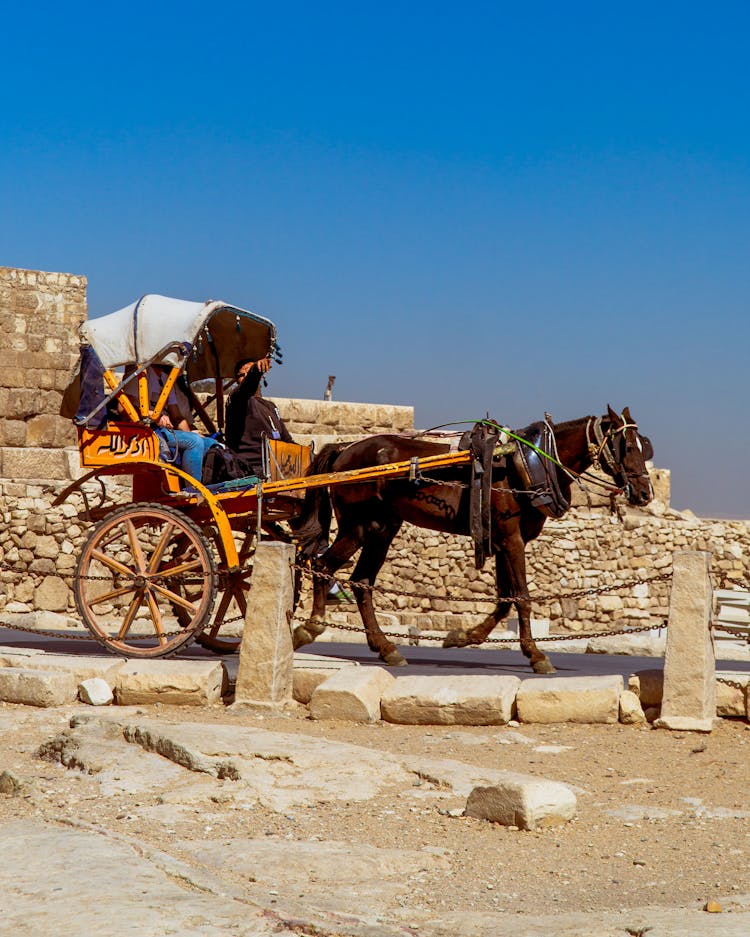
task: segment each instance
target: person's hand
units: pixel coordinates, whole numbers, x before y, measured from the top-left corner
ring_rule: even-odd
[[[171,420],[168,414],[162,413],[157,421],[157,425],[161,428],[173,429],[173,425]]]
[[[266,373],[272,368],[272,363],[271,358],[268,357],[260,359],[256,362],[256,366],[261,374]]]

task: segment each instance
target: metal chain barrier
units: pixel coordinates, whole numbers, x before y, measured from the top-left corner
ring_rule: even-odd
[[[730,678],[721,675],[717,673],[716,676],[716,680],[721,683],[744,692],[746,688],[746,686],[750,686],[750,684],[743,684]]]
[[[546,594],[542,593],[534,595],[534,601],[549,601],[566,598],[577,598],[610,593],[623,588],[629,588],[636,585],[670,581],[672,577],[672,572],[655,575],[645,579],[635,578],[610,585],[585,588],[571,592]],[[482,600],[475,597],[463,598],[432,593],[426,593],[404,590],[398,590],[347,580],[348,585],[369,593],[386,593],[403,597],[425,599],[434,599],[453,602],[473,602]],[[313,570],[309,565],[294,563],[291,567],[312,579],[319,578],[341,586],[345,585],[332,575]],[[499,602],[515,602],[520,596],[498,596],[485,600]]]
[[[667,627],[667,621],[661,623],[618,630],[576,633],[561,635],[553,635],[534,639],[539,643],[568,641],[575,640],[586,640],[599,637],[608,637],[625,634],[631,634],[663,629]],[[445,637],[445,633],[431,635],[420,630],[414,633],[382,632],[385,637],[401,639],[411,639],[416,638],[420,641],[433,641],[442,642]],[[338,622],[334,623],[328,622],[327,627],[331,629],[355,633],[361,633],[362,629],[361,625],[348,625]],[[518,644],[520,638],[516,636],[511,638],[501,638],[487,637],[482,644]],[[298,623],[304,624],[305,619],[295,618]]]

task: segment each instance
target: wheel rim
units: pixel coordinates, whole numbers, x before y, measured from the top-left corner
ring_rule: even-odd
[[[212,553],[199,528],[179,512],[160,505],[141,505],[118,510],[96,526],[85,545],[78,566],[75,586],[76,603],[84,622],[97,639],[113,652],[138,657],[160,657],[169,655],[196,637],[210,616],[216,595],[216,568]]]

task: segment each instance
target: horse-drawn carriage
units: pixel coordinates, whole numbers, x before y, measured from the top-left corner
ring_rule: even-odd
[[[87,471],[58,497],[59,502],[94,479],[116,476],[132,477],[132,497],[126,506],[111,505],[106,498],[88,514],[96,521],[79,557],[74,582],[75,601],[83,621],[98,641],[113,653],[148,658],[167,656],[194,640],[217,652],[237,650],[239,638],[220,633],[227,621],[244,618],[254,545],[259,538],[286,539],[290,536],[281,524],[299,514],[306,489],[409,474],[410,462],[335,474],[305,475],[313,456],[312,447],[265,438],[262,475],[210,486],[189,475],[165,449],[155,428],[175,385],[181,388],[204,435],[220,437],[224,426],[226,393],[234,382],[234,366],[239,359],[281,358],[275,327],[270,320],[224,302],[195,303],[149,294],[126,308],[83,324],[82,350],[74,397],[81,467]],[[149,395],[148,373],[156,364],[165,378],[156,403]],[[429,467],[465,462],[469,456],[462,452],[432,459]]]
[[[478,566],[494,555],[497,599],[493,613],[467,630],[454,630],[445,637],[445,646],[481,645],[514,604],[518,612],[520,647],[537,673],[555,669],[530,635],[531,602],[525,572],[525,545],[539,535],[547,517],[560,517],[569,508],[571,483],[585,478],[593,465],[610,478],[603,484],[612,494],[623,493],[631,505],[645,505],[653,494],[645,463],[654,453],[627,409],[553,425],[549,418],[513,433],[491,420],[479,421],[464,448],[413,436],[380,435],[351,444],[330,444],[313,458],[312,448],[268,438],[263,441],[265,457],[260,475],[211,486],[190,475],[161,448],[155,427],[175,385],[180,385],[206,435],[222,434],[226,398],[238,359],[281,358],[273,322],[223,302],[196,303],[149,295],[126,308],[84,324],[77,410],[81,466],[88,471],[58,497],[58,502],[91,480],[111,476],[132,476],[131,503],[115,508],[102,503],[92,513],[96,522],[78,560],[74,585],[77,607],[86,626],[109,651],[135,657],[167,657],[194,639],[216,652],[237,650],[239,639],[220,632],[228,621],[245,617],[253,550],[259,538],[292,539],[282,522],[289,521],[301,555],[315,570],[310,618],[294,630],[295,647],[312,641],[324,630],[326,593],[330,579],[359,550],[351,581],[371,649],[390,665],[405,663],[396,646],[382,634],[375,616],[372,588],[402,521],[446,533],[473,537]],[[164,379],[156,400],[149,389],[148,371],[156,365]],[[339,520],[335,541],[328,545],[332,509]]]

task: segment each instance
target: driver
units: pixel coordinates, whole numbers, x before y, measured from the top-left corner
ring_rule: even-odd
[[[234,372],[237,386],[227,400],[225,435],[227,445],[251,471],[255,475],[260,477],[263,469],[262,449],[264,436],[292,443],[292,437],[280,416],[277,408],[272,402],[263,398],[261,392],[261,380],[272,366],[271,359],[267,357],[258,360],[242,359],[235,364]]]

